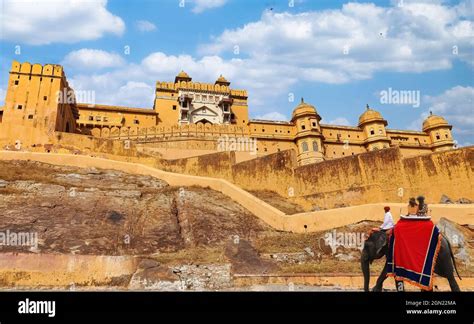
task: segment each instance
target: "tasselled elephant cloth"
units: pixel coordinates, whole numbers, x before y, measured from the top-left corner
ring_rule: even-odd
[[[420,288],[426,290],[432,290],[434,269],[439,251],[441,246],[441,235],[438,229],[431,220],[426,220],[400,219],[394,228],[389,243],[389,248],[387,260],[388,264],[388,272],[387,276],[395,277],[396,280],[403,280]]]

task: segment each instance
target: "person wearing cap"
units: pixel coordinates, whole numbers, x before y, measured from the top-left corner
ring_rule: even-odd
[[[380,228],[382,231],[386,231],[392,229],[394,226],[393,218],[391,213],[390,211],[390,207],[386,206],[384,208],[385,215],[384,213],[384,221]]]

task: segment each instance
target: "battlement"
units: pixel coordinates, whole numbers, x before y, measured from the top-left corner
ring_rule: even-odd
[[[43,65],[36,63],[32,64],[28,62],[21,63],[14,60],[12,63],[10,73],[17,74],[23,74],[53,77],[58,77],[60,78],[65,76],[63,68],[61,65],[51,64],[47,64]]]
[[[156,91],[168,91],[177,92],[180,90],[188,90],[200,92],[207,92],[223,94],[234,96],[247,98],[247,91],[243,90],[238,90],[232,89],[231,90],[229,86],[216,84],[206,83],[202,83],[189,81],[165,82],[157,81],[156,86]]]

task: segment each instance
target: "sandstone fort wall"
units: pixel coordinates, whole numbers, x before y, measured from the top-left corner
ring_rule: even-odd
[[[178,174],[164,171],[137,163],[132,163],[101,158],[81,155],[50,153],[24,152],[0,151],[0,160],[30,160],[57,165],[103,168],[138,174],[153,176],[161,179],[173,186],[198,186],[207,187],[219,191],[228,196],[272,227],[278,230],[302,233],[327,230],[351,224],[364,220],[380,220],[380,211],[385,203],[370,204],[288,215],[261,200],[237,186],[223,179]],[[433,222],[438,222],[441,217],[445,217],[459,224],[474,224],[474,213],[471,205],[441,205],[431,204]],[[394,210],[401,209],[406,205],[403,203],[389,203]],[[399,214],[394,213],[394,220],[398,219]]]
[[[342,207],[341,202],[348,206],[379,202],[405,202],[412,196],[424,195],[429,203],[437,203],[443,194],[455,199],[463,198],[474,199],[474,147],[468,147],[450,151],[434,153],[406,158],[402,156],[400,149],[396,147],[298,167],[292,149],[232,165],[232,156],[220,153],[194,158],[174,160],[173,167],[164,165],[164,169],[174,172],[224,178],[231,181],[246,190],[268,190],[273,191],[284,197],[305,198],[313,207],[325,208]],[[223,167],[228,167],[232,170],[222,171]]]

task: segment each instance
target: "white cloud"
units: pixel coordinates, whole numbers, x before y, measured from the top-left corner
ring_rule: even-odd
[[[125,85],[120,87],[117,92],[114,96],[113,99],[121,105],[132,107],[138,102],[143,101],[149,103],[145,106],[141,106],[138,108],[143,108],[150,107],[150,103],[153,103],[154,97],[154,87],[150,86],[150,85],[143,82],[139,82],[129,81]]]
[[[474,142],[474,87],[468,86],[456,86],[436,96],[425,96],[423,101],[426,105],[425,110],[418,119],[413,122],[411,126],[418,130],[424,119],[428,117],[430,110],[434,114],[444,117],[449,123],[453,125],[453,135],[462,147]]]
[[[226,61],[217,56],[205,56],[200,59],[196,59],[189,55],[181,55],[177,56],[171,55],[167,55],[161,52],[155,52],[146,57],[142,62],[143,67],[156,75],[172,77],[181,70],[185,70],[189,74],[197,80],[203,80],[214,81],[221,74],[222,74],[229,78],[233,77],[236,72],[236,68],[239,64],[240,60],[232,60]]]
[[[217,8],[222,6],[226,4],[227,0],[194,0],[194,8],[191,10],[195,13],[201,13],[207,10]]]
[[[80,73],[69,78],[74,88],[79,90],[95,90],[97,103],[122,105],[122,99],[118,94],[119,88],[130,81],[143,82],[153,87],[157,81],[168,81],[173,80],[177,73],[182,70],[186,71],[195,81],[213,83],[221,73],[232,83],[230,87],[238,89],[245,89],[249,91],[249,105],[253,107],[253,112],[268,105],[269,99],[274,98],[275,93],[287,92],[290,85],[296,82],[296,78],[289,78],[283,79],[279,82],[269,81],[267,80],[277,80],[282,72],[277,66],[265,66],[253,65],[253,62],[236,59],[225,60],[218,56],[207,56],[196,58],[189,55],[173,56],[158,51],[147,56],[138,64],[125,64],[121,67],[104,73]],[[146,97],[138,98],[134,106],[150,107],[154,102]]]
[[[336,84],[371,78],[375,73],[384,71],[395,72],[423,72],[450,68],[453,60],[459,59],[472,63],[474,59],[472,52],[474,45],[474,24],[463,17],[461,8],[464,4],[450,7],[442,4],[407,2],[401,7],[379,7],[373,4],[347,3],[340,9],[307,12],[298,14],[265,12],[259,21],[249,23],[240,28],[227,30],[212,39],[211,43],[200,46],[200,53],[204,55],[234,55],[235,49],[239,50],[239,57],[243,57],[253,65],[278,67],[282,79],[295,77],[303,81],[330,83]],[[459,53],[453,55],[453,46],[457,46]]]
[[[136,22],[136,26],[139,31],[144,32],[148,32],[153,31],[157,29],[156,25],[149,21],[145,20],[140,20]]]
[[[18,43],[37,45],[56,43],[73,43],[86,40],[95,40],[106,34],[122,35],[125,25],[122,19],[107,10],[107,0],[76,1],[66,0],[50,0],[46,1],[28,0],[15,1],[11,0],[0,0],[0,18],[2,29],[1,38]]]
[[[74,68],[83,69],[95,69],[115,67],[121,67],[124,63],[124,59],[119,55],[115,53],[111,53],[101,50],[84,48],[79,50],[73,51],[67,54],[62,63],[67,67],[69,66]]]
[[[4,103],[5,98],[6,94],[6,91],[2,88],[0,88],[0,105],[1,107]]]
[[[225,31],[200,48],[200,56],[180,55],[170,55],[160,52],[152,53],[137,64],[126,64],[112,71],[102,74],[82,74],[74,76],[73,80],[78,86],[97,89],[97,102],[102,102],[99,93],[110,103],[121,104],[122,99],[116,92],[128,82],[142,82],[153,88],[156,80],[169,81],[181,70],[185,70],[196,82],[213,82],[221,73],[232,83],[231,87],[249,90],[249,104],[259,116],[276,110],[277,101],[289,94],[289,90],[299,82],[308,83],[314,82],[336,84],[371,78],[375,73],[389,71],[413,73],[451,68],[453,60],[460,59],[471,62],[473,57],[468,55],[474,45],[474,39],[465,36],[474,30],[471,23],[464,18],[468,15],[464,2],[457,6],[422,3],[410,1],[402,7],[380,7],[373,4],[348,3],[340,9],[309,12],[296,14],[265,12],[259,21],[253,22],[239,28]],[[152,101],[139,97],[134,106],[152,106]],[[453,43],[459,48],[459,55],[453,55],[452,50]],[[348,44],[348,54],[344,55],[344,48]],[[339,120],[337,124],[344,124],[345,120]],[[239,53],[235,55],[236,45]]]
[[[270,112],[262,115],[256,116],[255,119],[266,120],[284,121],[288,121],[288,118],[283,114],[279,112],[273,111],[275,112]]]
[[[336,125],[343,126],[351,126],[350,122],[345,118],[343,117],[338,117],[334,119],[327,122],[325,120],[321,120],[321,123],[326,124]]]

